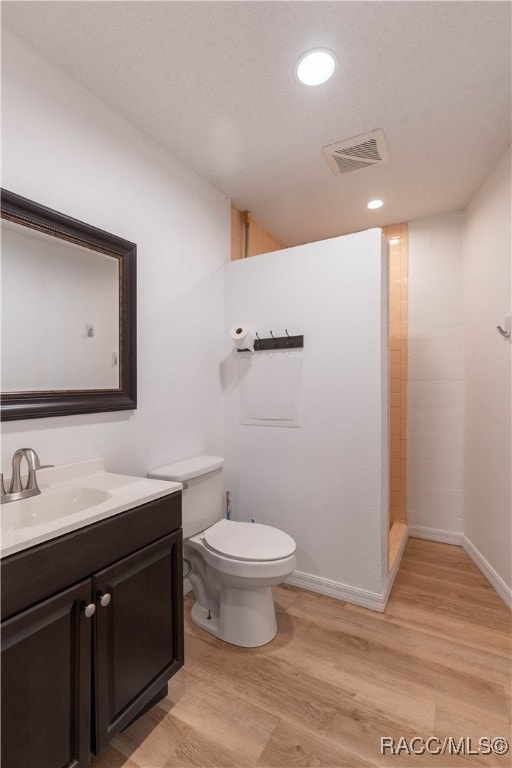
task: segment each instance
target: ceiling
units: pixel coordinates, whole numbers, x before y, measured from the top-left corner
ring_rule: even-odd
[[[64,71],[224,193],[286,243],[291,245],[465,207],[487,174],[510,144],[511,82],[510,3],[499,2],[146,2],[2,2],[3,22]],[[322,153],[322,146],[380,128],[385,131],[391,158],[389,163],[335,177]],[[294,79],[294,66],[301,53],[315,47],[332,48],[340,62],[334,77],[321,87],[307,88]],[[368,211],[365,203],[376,196],[386,203],[380,210]]]

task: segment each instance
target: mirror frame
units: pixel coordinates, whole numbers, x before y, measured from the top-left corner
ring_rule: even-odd
[[[62,391],[38,391],[1,394],[1,421],[137,409],[136,294],[136,248],[135,244],[39,204],[7,190],[1,188],[1,217],[60,239],[65,240],[116,258],[119,262],[119,388],[112,390],[91,389]],[[20,345],[20,354],[30,354],[30,339],[23,339]]]

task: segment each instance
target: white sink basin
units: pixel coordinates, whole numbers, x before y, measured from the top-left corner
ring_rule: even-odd
[[[80,487],[53,491],[49,490],[39,495],[7,504],[2,506],[1,515],[1,527],[2,535],[6,532],[39,525],[58,519],[64,518],[102,503],[112,498],[112,494],[98,489]]]
[[[0,554],[2,558],[64,534],[181,490],[183,486],[179,483],[110,473],[105,471],[103,458],[86,461],[39,470],[37,476],[41,494],[0,506],[1,532],[1,545]]]

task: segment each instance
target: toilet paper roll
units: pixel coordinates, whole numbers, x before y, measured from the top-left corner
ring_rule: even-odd
[[[241,350],[247,349],[254,352],[254,337],[246,324],[240,323],[233,326],[230,332],[230,335],[236,347]]]

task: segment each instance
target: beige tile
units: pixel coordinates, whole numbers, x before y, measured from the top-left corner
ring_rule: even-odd
[[[400,406],[396,406],[398,407],[390,407],[389,409],[390,421],[398,421],[400,422],[402,418],[402,410]]]
[[[400,323],[401,319],[401,314],[400,307],[394,308],[390,307],[389,312],[389,319],[390,325],[396,323]]]
[[[390,477],[394,477],[399,478],[400,476],[400,463],[398,462],[394,463],[390,461],[389,468]]]
[[[400,492],[401,488],[400,478],[391,476],[389,479],[389,485],[390,489],[392,492],[396,491]]]
[[[398,433],[394,434],[391,431],[390,438],[390,449],[397,449],[401,451],[401,438],[399,430]]]
[[[390,420],[389,425],[389,430],[390,436],[394,437],[398,436],[399,439],[401,436],[401,425],[400,420]]]
[[[390,504],[393,506],[399,506],[400,502],[400,495],[399,491],[390,491]]]
[[[385,237],[389,240],[397,237],[401,238],[402,234],[402,222],[397,224],[389,225],[384,230]]]
[[[390,380],[389,385],[390,394],[400,394],[401,392],[401,381],[399,378],[395,378]]]

